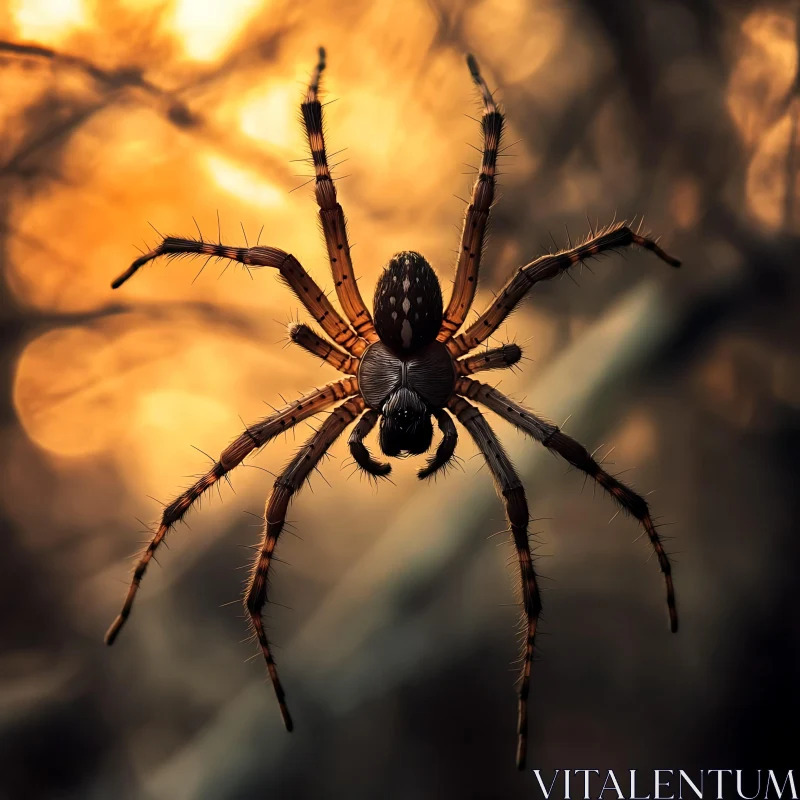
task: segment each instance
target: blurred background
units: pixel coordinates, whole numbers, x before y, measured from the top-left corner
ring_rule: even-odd
[[[145,579],[129,624],[112,650],[101,641],[127,590],[130,562],[152,520],[209,461],[242,427],[337,373],[297,349],[286,349],[286,324],[303,310],[271,271],[247,272],[192,260],[156,262],[115,293],[108,283],[162,232],[217,237],[229,244],[268,243],[294,253],[323,287],[332,289],[316,216],[308,169],[298,107],[320,43],[328,48],[326,124],[337,175],[365,298],[393,252],[416,248],[436,267],[447,294],[479,136],[477,99],[463,60],[473,51],[507,111],[506,158],[476,305],[479,311],[516,267],[613,219],[639,217],[685,265],[680,271],[633,250],[591,264],[568,279],[539,285],[494,341],[524,342],[524,370],[485,377],[565,427],[648,497],[674,552],[681,633],[669,635],[660,573],[635,525],[576,473],[499,420],[492,421],[527,482],[546,610],[531,692],[530,768],[795,768],[798,650],[797,450],[800,445],[798,90],[798,9],[794,4],[707,0],[424,0],[312,3],[301,0],[6,0],[0,7],[0,460],[3,549],[0,561],[0,793],[8,798],[522,798],[539,796],[534,775],[515,771],[516,569],[502,536],[503,509],[466,433],[459,443],[464,468],[431,485],[416,481],[416,461],[395,462],[393,481],[376,488],[352,474],[343,440],[290,509],[291,531],[281,541],[267,618],[297,730],[284,733],[261,658],[254,659],[237,599],[273,476],[311,432],[308,425],[267,447],[215,494],[171,534]]]

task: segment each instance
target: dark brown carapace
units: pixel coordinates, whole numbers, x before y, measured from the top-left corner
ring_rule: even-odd
[[[541,601],[528,538],[529,513],[524,488],[503,447],[478,406],[486,407],[592,478],[641,524],[656,554],[665,581],[671,631],[678,626],[670,563],[645,500],[603,469],[584,447],[553,425],[490,386],[468,377],[480,371],[511,367],[521,359],[521,348],[512,343],[468,355],[494,333],[536,283],[562,274],[572,266],[598,254],[635,245],[647,249],[672,266],[680,266],[651,239],[621,223],[591,234],[581,244],[521,266],[482,314],[460,334],[475,295],[488,220],[494,199],[496,164],[505,120],[471,55],[466,61],[482,100],[483,155],[463,224],[452,293],[445,309],[438,277],[423,256],[414,251],[399,252],[389,260],[376,286],[372,315],[363,301],[354,274],[344,215],[327,162],[318,89],[326,58],[323,49],[301,108],[315,173],[315,194],[341,314],[293,255],[273,247],[236,248],[197,239],[166,237],[155,249],[138,259],[111,286],[118,288],[144,264],[160,256],[200,255],[230,259],[252,268],[275,268],[328,338],[321,336],[304,323],[290,326],[290,340],[348,376],[308,394],[249,427],[227,447],[211,469],[165,509],[155,534],[139,560],[124,606],[105,637],[112,644],[129,615],[138,586],[159,544],[202,494],[277,435],[309,417],[332,407],[330,414],[276,480],[265,510],[263,540],[254,561],[244,604],[272,681],[287,730],[293,725],[262,621],[271,563],[292,496],[298,492],[331,445],[351,423],[355,423],[348,444],[354,460],[366,473],[377,478],[389,474],[391,466],[372,457],[363,441],[378,422],[380,449],[388,457],[424,454],[432,447],[434,419],[442,435],[438,446],[418,475],[423,479],[442,471],[454,457],[458,435],[453,416],[465,427],[483,455],[506,508],[510,537],[519,560],[521,600],[525,633],[518,690],[517,766],[524,768],[527,737],[527,698]]]

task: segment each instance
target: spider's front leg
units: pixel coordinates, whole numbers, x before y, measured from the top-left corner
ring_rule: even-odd
[[[448,407],[468,430],[485,459],[493,477],[497,489],[503,498],[520,568],[522,602],[526,632],[522,655],[523,663],[519,680],[518,719],[517,733],[518,737],[516,759],[517,767],[521,770],[525,768],[527,745],[527,702],[537,626],[541,610],[541,601],[528,538],[529,513],[523,485],[496,435],[477,408],[461,397],[454,395],[448,402]]]
[[[371,343],[379,339],[372,318],[361,296],[354,272],[344,212],[337,200],[337,194],[328,163],[323,128],[323,112],[319,97],[319,86],[322,73],[326,65],[325,49],[319,47],[319,60],[311,79],[301,111],[315,173],[315,196],[320,210],[319,216],[326,243],[337,295],[346,315],[357,334]]]
[[[245,608],[262,651],[275,692],[286,729],[291,732],[293,725],[286,703],[285,696],[264,628],[262,616],[267,597],[269,571],[276,544],[284,526],[289,503],[293,495],[299,491],[303,484],[329,448],[349,424],[354,421],[365,407],[364,399],[359,396],[348,400],[336,408],[324,421],[317,432],[306,442],[276,481],[265,510],[263,538],[260,550],[255,559],[244,601]]]
[[[668,611],[671,631],[678,632],[678,621],[671,565],[651,516],[647,502],[629,487],[607,472],[593,459],[584,446],[565,434],[556,426],[539,417],[487,384],[460,377],[456,386],[456,391],[478,401],[567,461],[573,466],[593,478],[605,491],[609,493],[622,509],[631,514],[640,524],[649,538],[665,580]]]
[[[142,555],[135,569],[130,587],[122,608],[106,634],[104,643],[112,645],[130,614],[135,597],[144,574],[157,549],[168,533],[185,515],[191,507],[204,493],[243,461],[247,455],[265,445],[269,440],[303,420],[333,405],[338,401],[358,393],[358,383],[354,377],[328,385],[294,401],[281,410],[250,427],[227,447],[210,470],[164,509],[161,521],[151,541]]]
[[[529,264],[520,268],[490,305],[466,331],[448,342],[448,348],[454,358],[467,353],[489,337],[502,323],[537,282],[558,276],[575,264],[605,252],[631,246],[637,246],[651,251],[671,266],[679,267],[681,262],[669,255],[653,240],[631,230],[624,222],[589,238],[583,244],[555,254],[542,256]]]
[[[491,207],[494,200],[497,158],[504,125],[504,117],[480,73],[477,61],[470,54],[466,59],[473,79],[480,92],[484,110],[481,121],[483,137],[483,154],[481,166],[474,184],[471,199],[463,224],[454,284],[450,300],[445,312],[438,340],[444,342],[450,339],[461,326],[466,318],[473,301],[477,285],[480,264]]]
[[[134,275],[143,265],[161,256],[205,255],[209,258],[224,258],[241,263],[248,267],[268,267],[277,269],[295,295],[333,341],[355,356],[360,356],[367,347],[367,342],[353,331],[332,305],[325,294],[293,255],[277,248],[265,247],[237,248],[194,239],[175,237],[165,237],[157,247],[134,261],[128,269],[112,282],[112,288],[118,288]]]

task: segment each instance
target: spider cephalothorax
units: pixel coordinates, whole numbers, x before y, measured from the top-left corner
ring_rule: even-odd
[[[512,343],[468,355],[491,336],[536,283],[562,274],[572,266],[598,254],[634,245],[645,248],[672,266],[680,265],[649,238],[621,223],[591,233],[584,242],[561,252],[545,255],[519,268],[482,314],[458,336],[474,299],[488,220],[494,197],[496,167],[504,119],[471,55],[466,60],[482,101],[483,158],[464,219],[452,293],[445,311],[439,281],[429,263],[416,251],[404,251],[391,257],[376,286],[372,315],[366,307],[355,279],[345,221],[327,161],[318,88],[326,57],[320,49],[320,59],[301,107],[315,173],[315,193],[337,295],[346,320],[292,254],[273,247],[231,247],[198,239],[166,237],[111,284],[116,289],[146,263],[159,256],[204,255],[234,260],[253,268],[274,267],[327,336],[327,340],[302,322],[290,325],[290,340],[349,376],[303,396],[248,428],[225,449],[211,469],[164,509],[160,524],[138,562],[123,608],[105,636],[112,645],[130,612],[140,581],[159,544],[202,494],[274,437],[322,410],[334,409],[275,482],[265,509],[263,539],[253,565],[244,604],[271,678],[286,728],[293,727],[261,616],[267,600],[268,574],[290,501],[339,435],[355,421],[348,445],[356,464],[373,477],[387,476],[391,466],[372,457],[363,441],[379,421],[379,445],[387,457],[424,454],[432,447],[434,418],[442,438],[418,476],[424,479],[444,469],[454,456],[458,437],[452,414],[467,430],[484,457],[506,509],[510,535],[520,566],[520,589],[525,629],[518,694],[517,766],[524,767],[527,736],[527,698],[541,601],[528,539],[528,508],[523,485],[496,435],[472,400],[496,413],[597,482],[645,530],[664,576],[671,630],[678,627],[670,563],[645,500],[599,465],[583,446],[556,427],[488,385],[467,377],[479,371],[511,367],[521,359],[521,349]]]

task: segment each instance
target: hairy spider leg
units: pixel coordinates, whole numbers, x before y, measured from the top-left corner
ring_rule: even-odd
[[[419,479],[424,479],[432,476],[442,469],[446,467],[454,456],[458,438],[457,429],[452,419],[444,409],[434,409],[433,413],[443,437],[434,455],[428,459],[425,467],[420,469],[417,474]]]
[[[348,441],[349,449],[354,460],[359,467],[373,477],[383,477],[391,473],[391,465],[386,462],[380,462],[373,458],[363,441],[375,426],[379,419],[381,413],[376,409],[368,409],[360,419],[352,431]]]
[[[212,486],[243,461],[245,457],[265,444],[271,439],[303,420],[333,405],[338,401],[358,394],[358,383],[354,377],[326,385],[304,396],[248,428],[224,450],[210,470],[164,509],[160,523],[151,541],[144,551],[134,571],[132,581],[122,609],[106,633],[105,642],[108,646],[113,643],[130,614],[137,591],[148,565],[156,550],[172,527],[183,518],[193,504]]]
[[[456,391],[484,405],[564,459],[573,466],[593,478],[617,503],[624,510],[632,515],[646,532],[655,553],[666,584],[666,595],[671,631],[678,632],[678,618],[670,562],[652,519],[647,502],[629,487],[608,473],[596,462],[582,445],[562,432],[558,427],[544,420],[487,384],[461,377],[457,382]]]
[[[521,348],[517,344],[509,343],[496,348],[489,349],[477,354],[455,361],[457,375],[462,376],[473,374],[480,371],[509,368],[518,363],[522,356]]]
[[[477,62],[470,54],[466,59],[473,79],[481,94],[483,113],[481,120],[483,139],[482,163],[473,187],[471,201],[467,209],[463,224],[454,283],[450,300],[445,312],[438,340],[444,342],[450,339],[464,322],[474,299],[487,226],[495,192],[497,158],[503,130],[504,118],[480,73]]]
[[[263,537],[260,550],[254,560],[244,604],[265,660],[287,731],[292,731],[293,723],[286,704],[285,693],[279,679],[275,662],[271,653],[262,618],[263,609],[267,601],[269,571],[275,548],[284,525],[288,506],[292,496],[300,490],[303,484],[329,448],[349,424],[354,421],[365,407],[364,399],[359,396],[350,399],[335,408],[322,424],[319,429],[303,446],[275,482],[274,487],[265,508]]]
[[[157,247],[134,261],[128,269],[112,282],[112,288],[118,288],[137,272],[143,265],[160,256],[206,255],[210,257],[226,258],[243,264],[247,267],[268,267],[277,269],[281,277],[330,338],[354,356],[360,356],[367,347],[367,342],[353,331],[332,305],[325,294],[293,255],[277,248],[266,247],[238,248],[187,238],[165,237]]]
[[[522,657],[523,662],[518,687],[518,713],[516,765],[521,770],[525,768],[527,748],[527,703],[537,627],[542,605],[528,537],[529,512],[523,486],[511,462],[494,432],[478,409],[463,398],[454,395],[448,403],[448,407],[468,430],[482,454],[492,474],[497,491],[503,498],[520,568],[520,584],[525,630]]]
[[[360,359],[350,356],[336,347],[327,340],[320,336],[309,326],[304,323],[294,323],[289,324],[288,333],[291,341],[334,367],[342,373],[356,375],[358,370]]]
[[[319,217],[324,235],[337,295],[345,314],[358,335],[370,342],[378,341],[378,337],[370,313],[362,299],[354,272],[347,232],[346,220],[341,206],[337,201],[337,193],[328,164],[324,136],[323,111],[318,95],[321,75],[326,65],[324,48],[319,48],[319,60],[314,72],[301,108],[302,119],[307,137],[315,172],[315,197],[320,210]]]
[[[555,254],[545,255],[522,267],[512,277],[490,305],[466,331],[448,342],[448,348],[454,357],[465,354],[487,339],[502,323],[537,282],[558,276],[573,265],[600,253],[634,245],[652,251],[661,259],[673,267],[679,267],[682,262],[670,256],[653,240],[635,233],[624,222],[591,236],[582,244]]]

